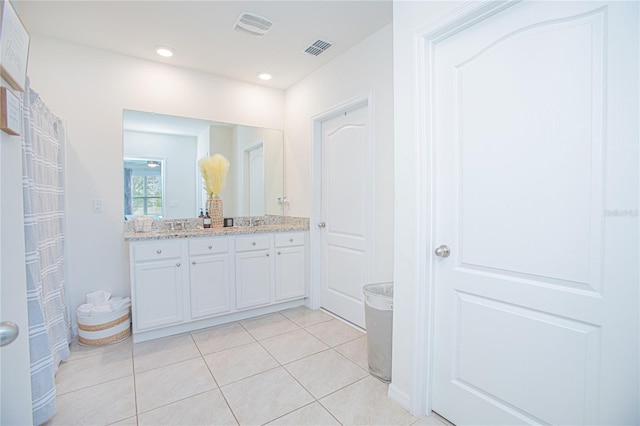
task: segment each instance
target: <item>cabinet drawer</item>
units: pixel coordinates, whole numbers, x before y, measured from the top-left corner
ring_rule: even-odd
[[[275,247],[283,247],[304,245],[305,238],[303,233],[288,233],[284,234],[275,234]]]
[[[263,236],[253,235],[255,236],[241,237],[236,238],[236,251],[240,252],[265,249],[269,249],[269,236]]]
[[[189,255],[197,255],[219,253],[229,252],[229,238],[216,238],[214,239],[204,238],[202,239],[189,239]]]
[[[175,258],[181,258],[181,247],[180,243],[155,243],[157,244],[134,245],[134,259],[136,262],[141,261],[157,260]]]

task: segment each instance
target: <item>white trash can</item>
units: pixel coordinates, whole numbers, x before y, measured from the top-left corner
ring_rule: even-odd
[[[393,283],[381,283],[379,284],[371,284],[363,286],[363,291],[365,298],[365,320],[367,335],[369,372],[374,376],[387,383],[391,381],[392,351],[392,331],[393,319],[392,315],[393,301]]]

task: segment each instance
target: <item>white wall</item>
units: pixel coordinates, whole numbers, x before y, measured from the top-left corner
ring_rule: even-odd
[[[185,218],[198,216],[199,208],[196,203],[196,193],[192,189],[197,186],[195,173],[185,173],[185,171],[193,170],[196,159],[197,138],[191,136],[175,135],[130,131],[124,131],[123,136],[124,143],[123,154],[125,158],[163,160],[163,168],[162,172],[164,192],[164,218]]]
[[[393,274],[393,86],[392,51],[392,26],[388,25],[359,44],[309,76],[286,91],[285,160],[285,193],[290,203],[288,215],[310,217],[312,209],[312,118],[346,101],[372,93],[374,117],[375,168],[374,195],[375,204],[374,223],[374,259],[373,281],[391,281]]]
[[[419,389],[425,385],[424,377],[418,376],[416,366],[421,361],[416,358],[422,354],[416,346],[416,335],[423,332],[416,320],[416,305],[428,302],[418,298],[419,287],[426,284],[417,282],[416,277],[422,259],[417,258],[418,251],[416,229],[420,222],[426,222],[427,218],[420,216],[416,183],[420,175],[416,161],[420,151],[416,130],[415,114],[416,110],[416,95],[420,89],[416,84],[415,65],[415,43],[414,34],[449,11],[460,6],[462,2],[448,1],[393,1],[394,92],[395,154],[395,240],[393,365],[393,381],[390,389],[396,400],[402,400],[404,405],[416,414],[423,414],[424,402],[415,399]]]
[[[82,303],[86,293],[98,289],[107,290],[117,295],[129,294],[128,260],[122,235],[123,225],[122,119],[123,109],[129,109],[271,128],[284,128],[284,95],[282,91],[125,56],[33,35],[31,39],[28,70],[32,85],[52,111],[67,122],[67,142],[68,261],[69,305],[72,310]],[[103,199],[104,212],[97,214],[92,212],[92,199]]]
[[[195,192],[196,194],[196,202],[200,214],[200,209],[202,209],[203,215],[205,210],[207,195],[205,190],[201,172],[198,163],[199,160],[209,155],[210,149],[211,131],[213,127],[209,126],[198,135],[197,140],[196,161],[194,173],[196,184]]]
[[[263,129],[262,136],[264,143],[264,170],[265,192],[265,214],[270,215],[276,215],[284,213],[282,205],[277,199],[283,195],[284,181],[284,146],[283,135],[281,131],[272,129]]]
[[[238,165],[233,148],[233,128],[224,126],[210,126],[210,142],[209,155],[220,154],[227,158],[231,165]],[[236,194],[238,194],[237,181],[233,173],[233,169],[238,167],[231,166],[227,175],[224,186],[219,196],[223,201],[223,213],[224,217],[233,217],[237,216],[237,207]],[[202,177],[200,182],[203,182]],[[207,195],[205,190],[205,197]]]

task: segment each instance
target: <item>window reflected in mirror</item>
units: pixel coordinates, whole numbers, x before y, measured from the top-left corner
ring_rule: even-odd
[[[162,161],[155,159],[128,159],[124,158],[124,194],[125,218],[129,219],[143,215],[161,219],[164,215],[163,166]]]

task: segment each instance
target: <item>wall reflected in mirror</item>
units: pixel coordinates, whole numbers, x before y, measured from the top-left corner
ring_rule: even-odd
[[[275,215],[283,215],[283,149],[284,139],[282,130],[268,129],[131,110],[123,110],[124,191],[125,220],[144,214],[157,218],[186,218],[198,216],[205,209],[207,196],[197,161],[203,157],[220,153],[231,162],[225,186],[220,195],[223,201],[224,217]],[[149,167],[150,162],[157,162],[159,167]]]

